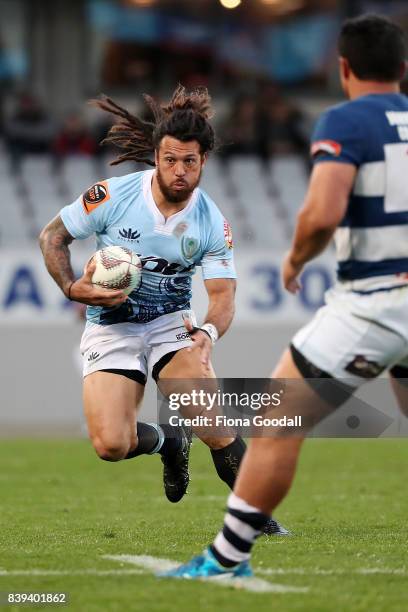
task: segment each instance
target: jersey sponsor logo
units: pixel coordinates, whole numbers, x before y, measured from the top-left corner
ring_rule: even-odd
[[[183,236],[181,242],[181,246],[182,252],[184,259],[188,260],[192,259],[199,249],[199,240],[193,237]]]
[[[313,158],[320,154],[329,154],[338,157],[342,150],[342,145],[336,141],[330,140],[322,140],[314,142],[311,146],[311,154]]]
[[[95,184],[86,191],[83,195],[83,206],[86,214],[90,214],[94,210],[101,204],[110,200],[110,196],[107,181],[103,181]]]
[[[141,233],[136,230],[133,231],[132,228],[124,228],[121,230],[119,230],[119,236],[123,239],[129,241],[134,241],[141,237]]]
[[[100,356],[100,354],[98,352],[94,351],[95,352],[91,352],[88,357],[88,362],[96,361]]]
[[[166,276],[170,276],[187,273],[194,269],[194,263],[186,267],[180,264],[174,262],[170,262],[163,258],[152,256],[142,257],[142,254],[136,253],[141,259],[143,269],[149,272],[156,273]]]
[[[187,332],[183,332],[176,334],[176,340],[178,341],[189,340],[190,338],[190,333],[186,331]]]
[[[224,220],[224,235],[225,243],[228,249],[232,249],[233,247],[233,243],[232,230],[230,225],[228,221]]]
[[[188,224],[185,222],[179,222],[174,229],[173,233],[177,238],[181,237],[188,227]]]

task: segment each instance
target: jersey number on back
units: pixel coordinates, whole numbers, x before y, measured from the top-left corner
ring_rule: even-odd
[[[395,213],[408,212],[408,143],[394,143],[384,145],[385,155],[385,190],[384,209],[386,213]]]

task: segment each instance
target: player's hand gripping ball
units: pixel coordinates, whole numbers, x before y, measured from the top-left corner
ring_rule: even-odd
[[[90,259],[88,264],[94,263],[96,267],[92,277],[92,283],[97,286],[107,289],[114,290],[121,290],[124,294],[128,295],[140,286],[142,275],[142,264],[138,255],[133,250],[118,246],[110,246],[97,251]]]

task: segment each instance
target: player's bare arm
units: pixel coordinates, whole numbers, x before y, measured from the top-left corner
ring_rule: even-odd
[[[74,239],[65,227],[59,215],[45,226],[39,237],[39,241],[45,263],[49,273],[66,296],[73,300],[89,305],[101,305],[111,307],[123,303],[127,298],[122,291],[99,289],[92,284],[92,276],[94,269],[92,264],[87,266],[83,276],[76,281],[72,267],[69,246]]]
[[[209,299],[209,305],[207,314],[205,319],[205,323],[212,323],[217,329],[220,338],[228,329],[231,324],[235,310],[235,306],[234,302],[236,287],[236,279],[210,279],[205,281],[205,284]]]
[[[297,278],[306,263],[321,253],[327,246],[346,212],[349,197],[356,175],[356,167],[352,164],[332,162],[324,162],[314,167],[305,201],[298,215],[293,242],[290,250],[283,263],[283,280],[285,288],[289,291],[295,293],[300,287]]]
[[[210,279],[205,281],[205,284],[209,299],[209,306],[204,325],[209,324],[216,327],[217,337],[221,337],[228,329],[232,321],[235,310],[234,300],[236,288],[236,283],[235,279]],[[192,339],[195,344],[195,348],[200,347],[202,352],[201,356],[201,360],[204,365],[208,367],[213,342],[207,332],[199,330],[192,335]],[[190,320],[186,320],[185,325],[188,331],[193,331],[193,327]]]

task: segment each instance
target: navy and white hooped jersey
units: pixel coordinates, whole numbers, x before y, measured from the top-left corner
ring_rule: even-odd
[[[141,257],[143,269],[141,286],[131,293],[128,300],[121,307],[111,308],[88,306],[86,320],[103,325],[126,322],[146,323],[162,315],[190,308],[192,276],[197,265],[202,266],[203,279],[236,278],[233,261],[231,229],[214,202],[199,188],[195,189],[186,207],[166,220],[154,202],[151,187],[154,169],[112,178],[95,184],[72,204],[63,208],[59,214],[67,230],[74,238],[84,239],[95,233],[97,249],[113,245],[124,246],[136,252]]]
[[[338,264],[338,277],[340,281],[354,281],[358,279],[367,279],[365,286],[373,286],[381,280],[387,285],[399,284],[398,275],[408,273],[408,98],[401,94],[373,94],[360,97],[333,107],[324,113],[319,120],[313,134],[311,152],[315,163],[330,161],[354,164],[357,168],[357,174],[345,216],[335,233],[335,240]]]

